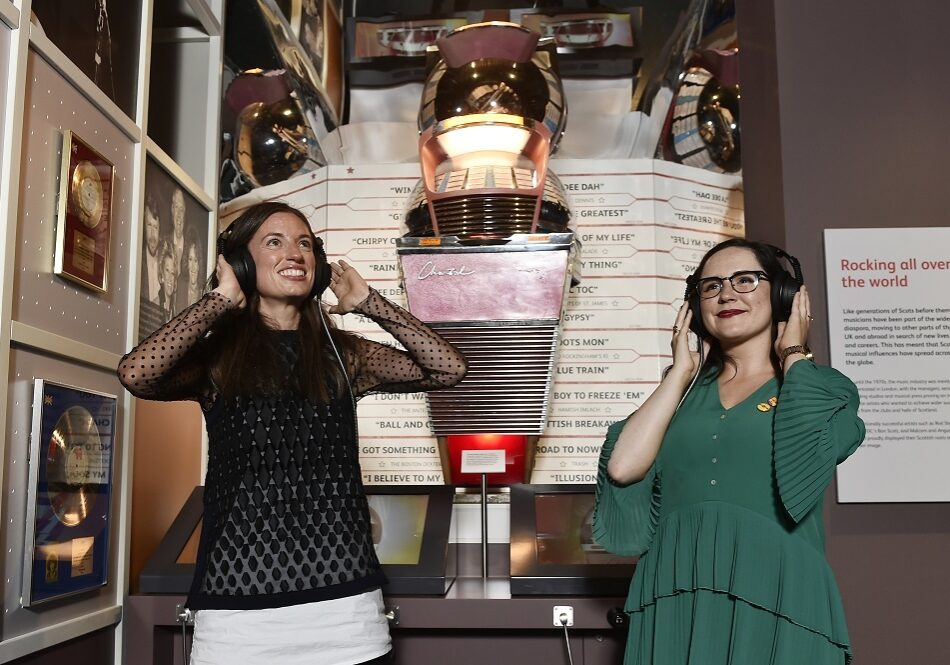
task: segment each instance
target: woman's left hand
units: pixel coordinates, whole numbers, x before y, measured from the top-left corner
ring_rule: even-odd
[[[344,261],[329,263],[331,271],[330,289],[337,298],[337,304],[330,307],[328,311],[333,314],[345,314],[352,311],[368,297],[370,290],[366,282],[356,269]]]
[[[776,354],[780,356],[782,350],[791,346],[806,345],[811,322],[813,318],[810,314],[810,301],[806,287],[803,284],[794,297],[788,322],[778,322],[775,350]]]

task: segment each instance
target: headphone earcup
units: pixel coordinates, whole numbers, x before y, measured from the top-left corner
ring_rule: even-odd
[[[256,292],[256,266],[249,252],[245,246],[243,246],[224,256],[232,268],[245,297],[249,299]]]
[[[774,322],[787,321],[790,317],[793,299],[799,288],[799,282],[783,269],[779,274],[775,275],[772,280],[772,291],[771,302]]]
[[[330,283],[331,272],[329,266],[326,262],[323,262],[317,269],[311,294],[311,298],[320,298]]]
[[[707,337],[707,332],[703,323],[699,297],[697,292],[694,291],[690,298],[690,309],[692,313],[692,316],[689,328],[701,338]]]
[[[792,268],[795,274],[783,269],[776,275],[772,277],[772,296],[771,300],[774,322],[789,321],[794,297],[804,282],[800,262],[793,256],[773,245],[768,245],[775,254],[776,260],[784,257]]]
[[[330,283],[331,277],[331,272],[324,246],[322,238],[315,237],[315,246],[316,270],[313,285],[310,296],[312,298],[320,298]]]
[[[692,315],[689,328],[701,338],[706,336],[706,330],[702,320],[700,301],[698,290],[698,280],[695,279],[694,275],[690,275],[687,279],[687,288],[684,296],[688,301]]]
[[[226,251],[227,243],[233,229],[233,224],[218,236],[216,244],[217,254],[222,255],[231,267],[240,286],[246,298],[250,298],[256,290],[256,266],[246,246],[240,247],[230,252]],[[218,284],[216,276],[212,276],[212,284],[215,288]]]

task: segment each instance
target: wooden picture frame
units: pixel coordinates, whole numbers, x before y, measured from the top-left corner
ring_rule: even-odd
[[[146,158],[142,241],[140,258],[141,268],[138,332],[139,342],[203,296],[209,274],[214,265],[208,251],[210,226],[212,222],[207,209],[173,173],[152,154]]]

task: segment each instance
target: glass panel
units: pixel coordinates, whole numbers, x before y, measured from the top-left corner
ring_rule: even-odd
[[[594,505],[594,495],[590,493],[559,493],[555,494],[537,494],[535,499],[537,558],[539,564],[563,565],[568,564],[627,564],[635,562],[635,558],[617,556],[608,552],[594,540],[592,533],[592,524]]]
[[[131,118],[135,118],[135,98],[137,81],[141,4],[139,0],[123,0],[119,1],[95,0],[80,2],[73,0],[34,0],[32,7],[34,15],[33,22],[81,71]]]
[[[372,495],[368,496],[373,540],[379,560],[383,564],[402,564],[415,565],[419,562],[429,497],[423,494],[417,495]]]

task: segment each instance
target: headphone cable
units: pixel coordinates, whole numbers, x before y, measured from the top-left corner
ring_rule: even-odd
[[[329,326],[326,319],[327,315],[323,309],[322,302],[319,298],[315,298],[325,333],[336,358],[343,374],[347,387],[353,412],[353,422],[355,439],[358,445],[359,439],[357,410],[355,394],[347,370],[340,353],[332,337]]]
[[[686,390],[674,410],[674,414],[677,412],[694,386],[699,377],[702,372],[702,368],[705,361],[705,351],[702,339],[699,335],[697,335],[698,343],[698,351],[699,357],[697,369]]]

